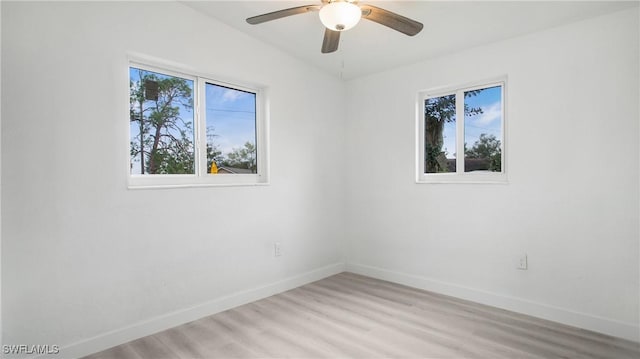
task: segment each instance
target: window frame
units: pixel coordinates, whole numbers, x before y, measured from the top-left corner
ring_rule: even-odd
[[[416,109],[416,124],[415,128],[416,134],[416,183],[420,184],[425,183],[488,183],[503,184],[508,182],[507,169],[506,171],[507,145],[506,133],[507,127],[507,77],[504,76],[475,82],[459,86],[450,86],[421,91],[417,94]],[[465,139],[464,92],[489,88],[501,85],[501,108],[502,112],[501,127],[501,146],[502,150],[501,165],[501,172],[464,172],[464,156],[460,158],[456,157],[456,172],[425,173],[425,133],[426,129],[425,118],[425,101],[432,98],[440,97],[454,94],[456,98],[456,154],[464,153],[464,143]]]
[[[127,126],[127,176],[129,189],[177,188],[186,187],[233,186],[252,186],[269,185],[268,127],[268,114],[267,87],[248,84],[241,84],[237,81],[221,81],[220,77],[191,70],[185,67],[161,61],[155,61],[144,58],[130,56],[127,62],[127,84],[130,80],[129,72],[132,67],[167,75],[178,77],[193,81],[194,174],[132,174],[130,170],[130,126]],[[256,152],[257,174],[208,174],[206,166],[206,108],[205,88],[208,83],[255,94],[256,102],[255,126],[256,136]],[[130,105],[129,90],[127,90],[127,112]]]

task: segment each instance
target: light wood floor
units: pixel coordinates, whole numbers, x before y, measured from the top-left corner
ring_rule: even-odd
[[[449,297],[349,273],[343,273],[271,297],[195,321],[88,356],[87,359],[134,358],[333,358],[565,358],[640,358],[640,344]]]

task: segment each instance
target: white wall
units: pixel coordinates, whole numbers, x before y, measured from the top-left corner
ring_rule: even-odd
[[[3,341],[2,318],[2,230],[1,209],[0,205],[0,348],[2,348],[4,342]],[[1,130],[2,124],[1,117],[2,119],[1,100],[0,102],[0,204],[1,202],[1,190],[2,186],[1,181],[2,166],[1,165],[1,155],[2,151],[1,140]],[[2,17],[2,4],[0,1],[0,20]],[[2,33],[0,25],[0,47],[1,45]],[[0,84],[2,84],[1,77],[2,79],[2,71],[0,70]],[[2,68],[1,55],[0,57],[0,69]],[[2,96],[1,86],[0,86],[0,100]]]
[[[343,270],[342,172],[336,169],[336,159],[343,154],[344,85],[338,80],[180,4],[163,2],[103,3],[27,3],[2,2],[2,214],[2,294],[4,344],[61,344],[65,358],[85,354],[156,330]],[[226,79],[265,85],[269,88],[271,108],[271,186],[149,190],[127,190],[128,97],[128,51],[172,61]],[[282,242],[284,256],[273,258],[274,241]]]
[[[397,281],[624,337],[638,340],[639,290],[639,65],[638,8],[510,40],[355,80],[348,83],[347,167],[348,193],[347,235],[350,241],[348,268],[357,272]],[[461,84],[502,75],[508,75],[507,122],[507,185],[455,184],[414,184],[414,152],[415,100],[418,90]],[[515,261],[521,253],[529,254],[529,271],[515,270]]]
[[[630,338],[638,335],[639,234],[638,11],[631,10],[367,77],[344,84],[263,44],[174,3],[2,3],[2,330],[5,344],[57,344],[65,347],[65,358],[85,354],[340,270],[346,248],[351,270]],[[173,61],[215,75],[269,86],[271,107],[271,186],[158,190],[126,190],[127,52],[131,51]],[[414,183],[414,99],[419,90],[508,74],[508,185],[418,185]],[[514,259],[526,251],[531,265],[528,271],[514,270]],[[283,242],[284,257],[272,258],[272,242]],[[456,223],[454,213],[466,220]]]

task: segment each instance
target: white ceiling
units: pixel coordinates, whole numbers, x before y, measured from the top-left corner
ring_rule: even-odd
[[[257,25],[249,25],[244,20],[249,17],[286,8],[310,4],[320,4],[321,0],[296,0],[292,1],[183,1],[185,5],[193,8],[247,34],[343,79],[350,79],[435,57],[469,48],[616,11],[639,5],[638,1],[437,1],[359,1],[363,3],[375,5],[422,22],[426,26],[417,36],[410,37],[370,21],[362,20],[355,28],[342,33],[338,52],[322,55],[320,51],[324,30],[316,12],[292,16]]]

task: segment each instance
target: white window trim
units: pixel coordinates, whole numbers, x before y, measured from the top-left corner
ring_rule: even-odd
[[[442,87],[418,92],[416,103],[416,122],[415,126],[416,160],[415,166],[416,170],[416,184],[461,183],[508,184],[507,167],[507,142],[506,138],[507,128],[507,77],[503,76],[486,80],[470,83],[460,86]],[[442,96],[456,94],[456,114],[464,112],[464,101],[457,101],[460,97],[464,99],[464,92],[479,89],[487,88],[501,85],[502,95],[502,110],[501,139],[502,149],[501,172],[464,172],[464,161],[456,160],[456,172],[442,173],[424,173],[425,159],[425,121],[424,104],[426,99]],[[456,153],[464,153],[464,121],[456,120]]]
[[[221,77],[200,73],[187,68],[164,61],[137,56],[129,56],[127,64],[127,84],[129,80],[129,68],[133,67],[187,79],[194,81],[194,126],[195,174],[165,174],[143,175],[130,173],[130,151],[127,151],[126,167],[129,189],[148,189],[221,186],[256,186],[269,185],[269,113],[267,96],[268,88],[255,85],[239,84],[235,81],[230,82],[213,79]],[[258,165],[257,174],[231,174],[211,175],[207,174],[205,153],[206,149],[206,133],[203,133],[205,118],[200,109],[205,100],[204,96],[206,83],[215,84],[256,94],[256,160]],[[129,90],[127,90],[126,107],[126,113],[122,118],[129,118]],[[130,126],[126,126],[127,149],[130,145]]]

